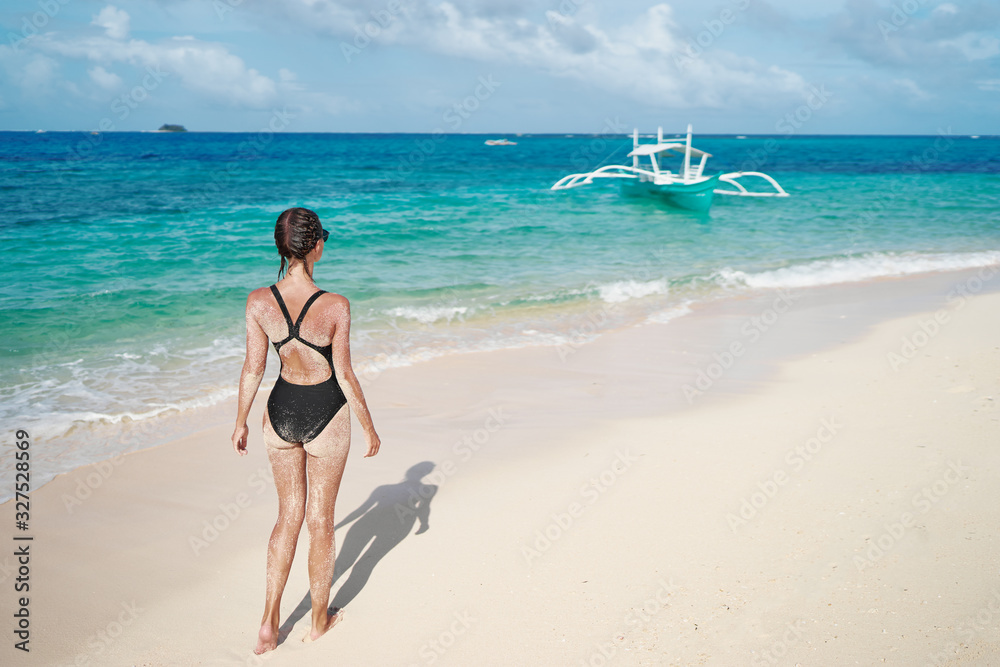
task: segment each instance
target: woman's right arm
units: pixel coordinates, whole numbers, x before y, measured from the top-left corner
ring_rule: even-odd
[[[246,315],[246,355],[240,379],[236,424],[232,437],[233,448],[239,455],[245,455],[249,430],[246,423],[252,404],[261,383],[266,368],[268,339],[253,313],[255,304],[254,293],[251,293],[247,300]]]

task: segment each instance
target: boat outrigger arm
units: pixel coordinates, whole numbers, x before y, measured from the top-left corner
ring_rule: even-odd
[[[658,130],[657,144],[640,144],[637,129],[633,133],[633,149],[628,155],[633,158],[633,166],[617,165],[607,165],[591,172],[567,175],[553,185],[550,190],[563,190],[593,183],[596,178],[636,179],[653,186],[663,186],[695,184],[711,178],[703,175],[705,164],[710,154],[691,146],[691,125],[687,130],[687,139],[685,143],[664,143],[662,128]],[[754,197],[788,197],[789,195],[774,178],[764,173],[753,171],[741,171],[718,175],[718,181],[733,187],[713,189],[715,194]],[[660,156],[671,153],[683,155],[684,159],[680,174],[676,174],[660,168]],[[737,179],[746,177],[758,177],[768,182],[775,190],[762,192],[750,191]],[[640,159],[647,156],[650,161],[650,168],[640,168]],[[692,157],[701,159],[692,165]]]

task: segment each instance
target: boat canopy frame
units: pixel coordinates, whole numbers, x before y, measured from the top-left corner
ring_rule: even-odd
[[[594,183],[594,179],[614,178],[625,179],[636,179],[657,185],[680,184],[692,184],[706,180],[704,170],[707,160],[711,154],[691,146],[692,126],[688,125],[685,143],[664,143],[662,127],[658,128],[656,144],[639,144],[638,129],[633,130],[633,149],[628,155],[632,160],[632,165],[606,165],[590,172],[567,175],[551,186],[550,190],[564,190]],[[773,177],[757,171],[739,171],[719,175],[719,181],[732,187],[714,189],[714,193],[723,195],[753,197],[786,197],[790,196]],[[673,153],[684,155],[680,174],[674,174],[670,171],[661,169],[659,162],[659,155]],[[756,192],[749,190],[738,180],[744,177],[759,177],[771,185],[775,191]],[[649,168],[640,167],[642,157],[649,157]],[[700,158],[692,164],[692,157]]]

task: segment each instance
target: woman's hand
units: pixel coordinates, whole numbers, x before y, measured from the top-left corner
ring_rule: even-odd
[[[364,458],[375,456],[378,452],[380,447],[380,439],[374,431],[372,431],[366,435],[368,446],[368,450]]]
[[[232,437],[232,441],[235,452],[241,456],[247,455],[247,442],[249,430],[247,425],[245,424],[240,427],[238,426],[234,431]]]

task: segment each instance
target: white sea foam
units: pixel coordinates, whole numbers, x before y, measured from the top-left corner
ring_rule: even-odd
[[[428,347],[419,344],[409,349],[392,352],[381,352],[369,355],[362,353],[355,355],[355,370],[359,376],[371,378],[388,369],[408,366],[440,357],[456,354],[534,347],[556,346],[568,343],[573,339],[563,333],[530,329],[524,329],[515,334],[489,336],[473,341],[462,341],[457,344]]]
[[[213,339],[210,345],[201,347],[188,349],[183,352],[183,357],[202,364],[211,364],[218,361],[229,359],[243,359],[245,354],[245,346],[242,336]]]
[[[604,283],[593,283],[581,288],[564,288],[532,295],[521,297],[517,300],[533,302],[562,302],[579,297],[590,297],[596,292],[598,297],[606,303],[618,303],[657,294],[666,294],[669,290],[667,279],[649,281],[621,280]],[[498,302],[499,307],[510,305],[511,300]]]
[[[517,302],[545,302],[562,303],[577,297],[591,295],[596,288],[592,286],[580,288],[561,288],[536,294],[524,295],[511,299],[501,300],[496,303],[496,307],[505,307]]]
[[[679,305],[651,314],[647,319],[648,322],[657,323],[666,323],[684,316],[693,312],[690,306],[691,302],[690,300]]]
[[[757,272],[747,272],[725,268],[714,273],[711,278],[717,284],[723,287],[735,288],[744,287],[766,289],[807,287],[856,282],[886,277],[896,277],[931,272],[960,270],[1000,264],[1000,251],[984,251],[980,252],[943,254],[937,253],[874,253],[857,257],[818,260],[788,267]]]
[[[668,284],[666,279],[648,281],[640,281],[630,280],[618,281],[598,286],[598,292],[601,299],[607,303],[618,303],[653,295],[666,294],[668,290]]]
[[[464,315],[469,311],[468,307],[462,306],[402,306],[386,310],[385,313],[391,316],[414,320],[423,324],[431,324],[439,320],[445,320],[449,322]]]
[[[222,401],[236,396],[238,391],[237,387],[223,387],[204,394],[174,402],[152,405],[146,410],[124,410],[120,412],[69,411],[41,413],[20,419],[30,426],[33,436],[43,439],[53,439],[65,435],[72,427],[88,425],[115,425],[128,422],[138,422],[171,413],[180,413],[187,410],[214,406]]]

